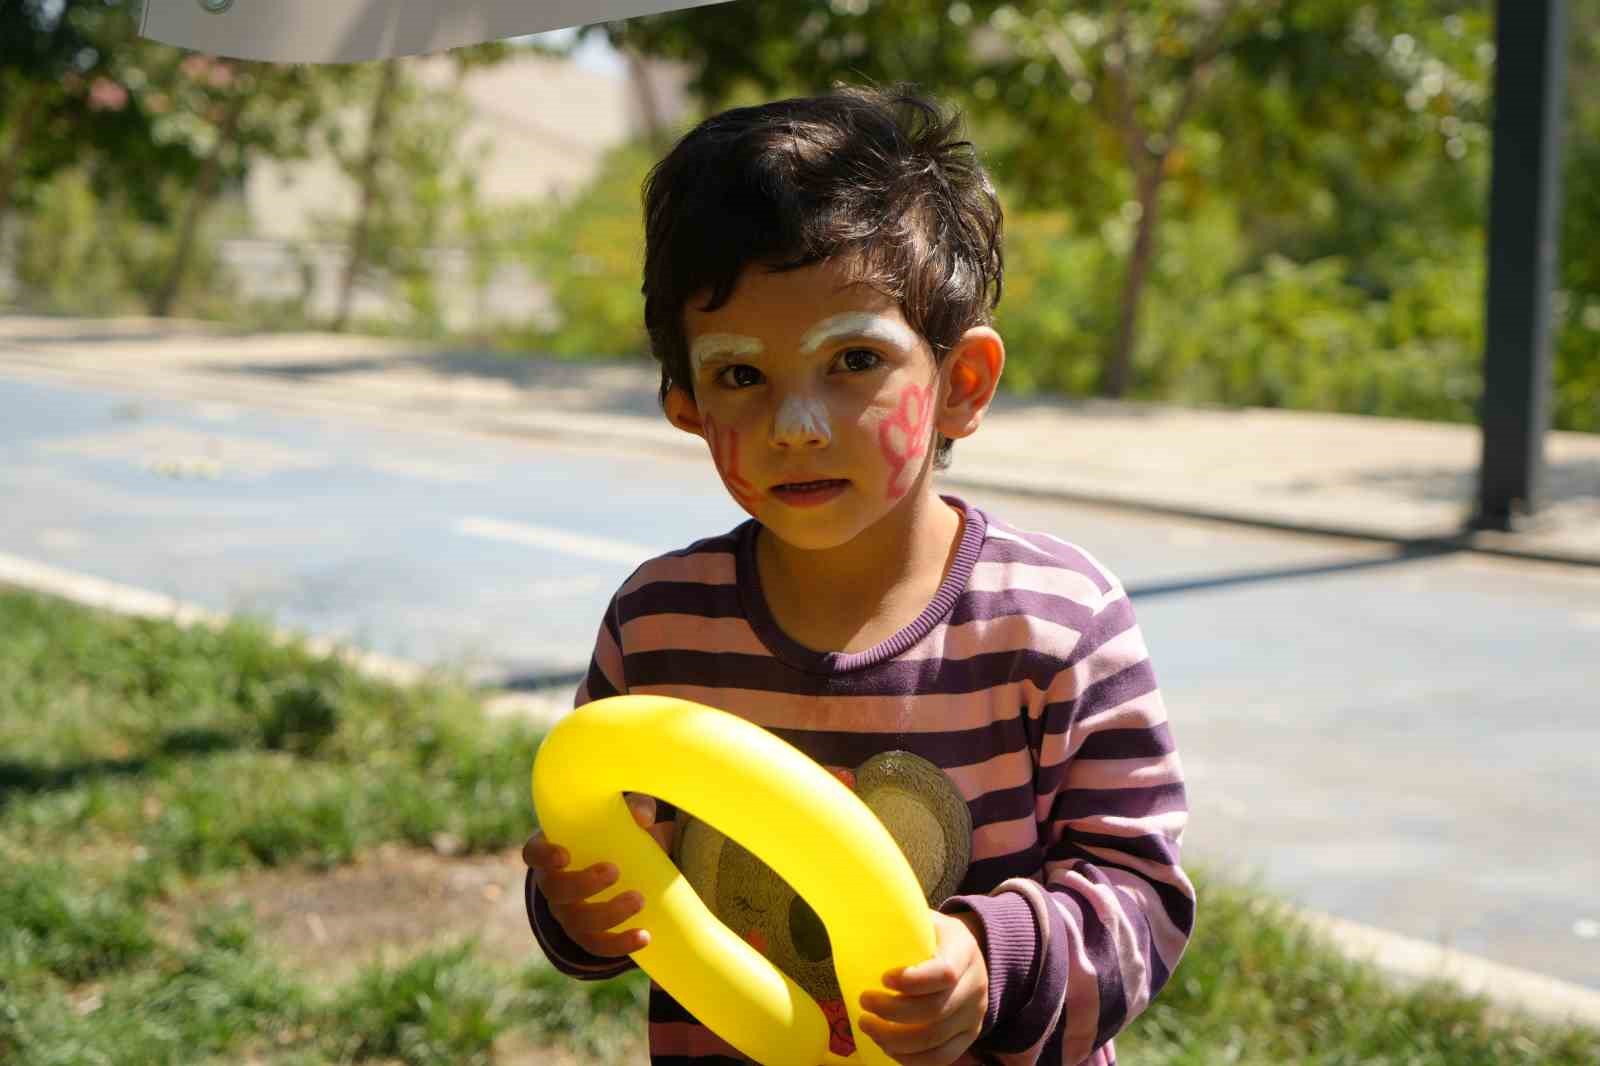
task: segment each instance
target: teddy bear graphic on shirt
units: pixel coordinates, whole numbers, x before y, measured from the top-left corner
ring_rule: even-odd
[[[672,858],[710,911],[815,999],[831,1023],[830,1049],[838,1055],[851,1055],[855,1046],[834,968],[827,930],[812,908],[780,877],[751,852],[701,820],[680,811]],[[968,870],[971,859],[972,820],[968,805],[950,778],[934,764],[915,754],[899,750],[879,753],[853,769],[833,770],[879,819],[905,855],[931,907],[936,907],[952,894]]]

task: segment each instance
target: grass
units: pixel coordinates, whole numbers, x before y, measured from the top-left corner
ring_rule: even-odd
[[[580,1058],[609,1063],[637,1045],[645,1006],[642,974],[595,985],[570,981],[542,964],[508,967],[467,939],[386,965],[372,964],[334,987],[285,969],[257,939],[249,912],[214,908],[196,916],[189,934],[177,937],[155,915],[183,906],[201,884],[222,884],[269,866],[334,867],[381,843],[427,844],[446,832],[466,851],[496,851],[518,844],[530,827],[526,774],[540,737],[524,724],[487,718],[470,692],[442,681],[404,689],[362,678],[339,663],[275,641],[264,626],[244,619],[220,631],[113,617],[33,595],[0,589],[0,1061],[19,1065],[261,1062],[281,1066],[329,1062],[490,1063],[510,1039],[565,1048]],[[1183,964],[1158,1001],[1118,1040],[1122,1061],[1149,1066],[1298,1063],[1334,1066],[1592,1065],[1600,1060],[1600,1032],[1511,1017],[1445,986],[1402,987],[1339,955],[1260,891],[1200,873],[1201,922]]]

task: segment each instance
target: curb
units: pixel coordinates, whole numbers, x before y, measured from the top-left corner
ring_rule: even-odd
[[[1286,910],[1349,957],[1369,962],[1403,985],[1441,979],[1501,1009],[1515,1010],[1552,1023],[1600,1027],[1600,991],[1442,946],[1322,913],[1286,905]],[[0,585],[11,585],[125,615],[168,620],[181,626],[226,624],[224,615],[160,594],[0,553]],[[317,655],[333,655],[370,677],[403,685],[414,684],[430,672],[418,664],[275,628],[275,635],[286,642],[297,639]],[[491,691],[486,695],[486,711],[495,716],[518,714],[549,726],[570,708],[570,692],[564,687],[529,692]]]

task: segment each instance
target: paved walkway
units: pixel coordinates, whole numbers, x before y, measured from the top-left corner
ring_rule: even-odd
[[[1272,410],[1201,410],[1102,401],[1002,396],[977,436],[958,443],[944,481],[1308,531],[1402,541],[1442,540],[1485,551],[1600,566],[1600,435],[1551,433],[1547,443],[1547,504],[1526,529],[1514,534],[1462,533],[1475,496],[1481,441],[1476,426]],[[247,334],[189,321],[0,316],[0,372],[231,399],[247,393],[258,403],[438,422],[496,432],[694,450],[699,443],[667,425],[655,405],[656,373],[647,363],[564,363],[431,348],[410,342],[322,333]]]

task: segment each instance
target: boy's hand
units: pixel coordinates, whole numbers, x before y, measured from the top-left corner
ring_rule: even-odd
[[[978,1037],[988,1007],[988,973],[981,942],[982,928],[976,916],[965,912],[953,916],[932,910],[938,945],[933,959],[886,973],[883,980],[889,991],[869,990],[861,996],[860,1028],[903,1066],[943,1066],[958,1059]]]
[[[641,949],[649,943],[649,933],[643,929],[630,929],[614,933],[606,932],[640,911],[644,903],[638,892],[626,892],[609,901],[594,903],[585,902],[616,882],[620,873],[614,863],[597,863],[577,872],[565,870],[571,854],[538,831],[524,844],[523,859],[533,871],[536,884],[550,906],[551,913],[573,941],[595,956],[620,957]],[[662,850],[669,850],[674,827],[672,822],[653,825],[656,807],[654,798],[634,795],[627,800],[637,824],[648,830]]]

